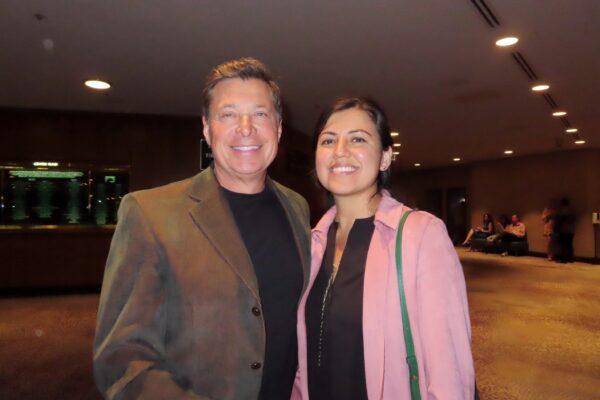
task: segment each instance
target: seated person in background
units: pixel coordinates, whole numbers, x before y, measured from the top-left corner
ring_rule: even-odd
[[[521,241],[526,240],[526,229],[525,224],[520,221],[518,215],[514,214],[511,218],[511,222],[502,229],[496,239],[499,247],[502,251],[502,255],[506,255],[508,254],[507,250],[510,242]]]
[[[511,218],[511,222],[504,227],[504,232],[501,236],[505,237],[509,237],[513,236],[521,240],[525,237],[526,233],[526,229],[525,224],[520,221],[518,215],[514,214]]]
[[[478,227],[469,231],[467,236],[462,245],[465,246],[470,244],[472,238],[486,238],[491,235],[494,231],[494,225],[492,216],[488,213],[484,213],[483,218],[483,222],[482,226]]]

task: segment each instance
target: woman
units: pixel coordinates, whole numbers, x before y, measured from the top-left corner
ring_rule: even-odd
[[[466,238],[462,244],[462,246],[470,245],[472,237],[479,238],[486,238],[494,233],[493,219],[490,213],[484,213],[483,218],[483,223],[481,227],[477,227],[474,229],[470,229]]]
[[[553,261],[557,246],[556,245],[556,236],[558,236],[554,234],[554,225],[556,217],[556,208],[553,204],[548,206],[543,210],[541,219],[543,223],[543,235],[546,241],[547,257],[548,261]]]
[[[374,102],[360,98],[342,98],[322,114],[315,131],[316,170],[319,181],[336,203],[322,218],[312,232],[312,262],[309,286],[299,306],[298,320],[299,368],[292,398],[317,400],[390,399],[410,399],[410,387],[402,325],[395,261],[395,243],[398,224],[402,215],[409,210],[383,190],[392,160],[392,138],[385,114]],[[406,221],[403,240],[404,285],[416,353],[419,364],[419,389],[423,399],[473,399],[474,375],[470,345],[470,326],[464,278],[460,264],[442,221],[425,212],[414,212]]]

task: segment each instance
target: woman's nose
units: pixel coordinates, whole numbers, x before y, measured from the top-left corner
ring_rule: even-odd
[[[342,137],[343,138],[339,138],[335,145],[334,150],[335,155],[338,156],[342,156],[346,155],[348,150],[347,148],[347,144],[346,140]]]

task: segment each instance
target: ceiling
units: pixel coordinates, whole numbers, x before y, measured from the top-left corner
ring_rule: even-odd
[[[484,0],[498,21],[490,26],[476,7],[482,0],[310,1],[253,1],[147,0],[142,2],[109,0],[83,1],[4,0],[0,4],[0,106],[191,116],[200,115],[202,81],[212,66],[232,58],[251,55],[264,61],[278,78],[289,111],[288,124],[309,135],[321,108],[340,94],[366,94],[378,99],[387,110],[393,128],[399,131],[402,145],[397,163],[410,170],[417,161],[426,168],[453,164],[452,157],[461,157],[461,163],[505,157],[503,151],[511,148],[516,156],[577,148],[571,136],[564,133],[566,122],[551,116],[551,106],[541,95],[530,92],[531,80],[512,58],[511,51],[521,53],[540,79],[549,83],[552,99],[568,112],[568,123],[579,128],[579,134],[588,142],[582,147],[600,147],[600,0]],[[110,81],[113,86],[107,93],[94,93],[81,84],[92,76]],[[496,48],[494,40],[507,34],[517,35],[521,41],[511,49]]]

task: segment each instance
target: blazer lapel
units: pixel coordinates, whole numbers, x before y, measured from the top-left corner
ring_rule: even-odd
[[[204,234],[223,258],[252,292],[259,302],[260,299],[257,280],[251,260],[229,208],[219,189],[218,183],[211,168],[209,168],[194,178],[188,195],[197,202],[189,211],[191,217],[197,226]]]
[[[276,184],[269,178],[267,178],[267,184],[273,191],[285,210],[286,215],[292,229],[293,234],[302,265],[304,280],[302,292],[303,294],[309,282],[310,272],[310,231],[302,223],[299,217],[302,215],[302,210],[299,209],[297,205],[292,203],[279,189]]]
[[[363,303],[363,337],[366,379],[368,398],[380,399],[382,394],[384,370],[384,360],[385,348],[384,333],[385,321],[383,312],[386,308],[386,303],[388,272],[388,266],[386,261],[388,257],[388,250],[376,226],[375,231],[368,252],[365,269]]]

